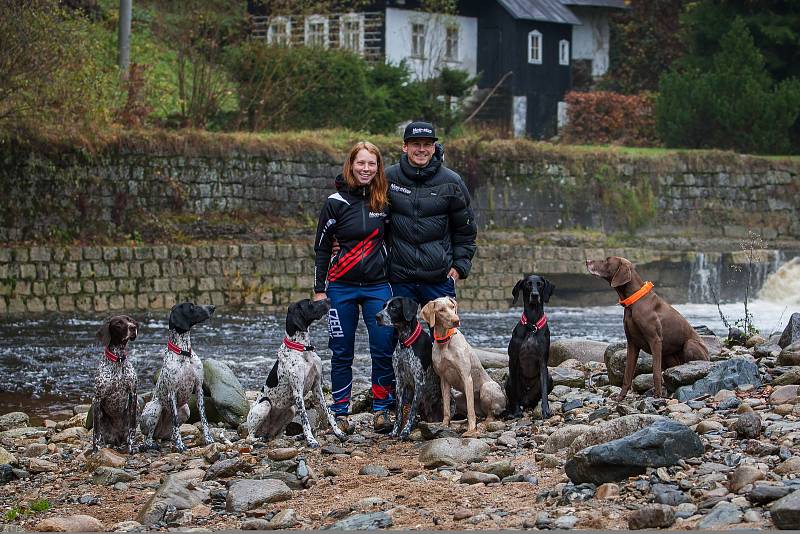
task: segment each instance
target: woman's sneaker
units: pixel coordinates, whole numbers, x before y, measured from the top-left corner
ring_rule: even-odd
[[[375,412],[374,415],[373,426],[374,432],[382,434],[386,434],[390,432],[393,428],[393,424],[390,419],[388,409],[383,411]]]
[[[354,427],[350,424],[349,419],[345,416],[340,416],[336,415],[335,420],[336,424],[339,429],[346,434],[352,434],[354,431]]]

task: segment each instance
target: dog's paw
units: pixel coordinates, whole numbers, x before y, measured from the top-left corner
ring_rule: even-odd
[[[347,434],[343,432],[339,429],[338,428],[333,431],[333,432],[336,437],[341,441],[343,442],[347,441]]]
[[[400,442],[401,441],[405,441],[409,440],[410,432],[410,430],[403,430],[399,435]]]
[[[180,441],[175,443],[175,450],[178,452],[182,453],[186,451],[187,447],[182,443],[184,442]]]
[[[139,447],[139,452],[146,452],[150,450],[159,451],[161,450],[161,446],[154,441],[146,441],[141,445]]]
[[[480,432],[477,427],[475,429],[464,432],[461,436],[461,437],[466,438],[474,438],[480,436]]]
[[[622,392],[618,394],[613,396],[613,400],[617,402],[623,401],[626,397],[627,396],[627,392]]]
[[[320,446],[317,440],[313,439],[307,441],[307,446],[312,449],[316,449],[320,447]]]
[[[215,442],[213,438],[210,434],[207,433],[203,435],[203,438],[205,445],[209,445],[214,443]]]

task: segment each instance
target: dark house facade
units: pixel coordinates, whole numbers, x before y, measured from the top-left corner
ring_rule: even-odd
[[[269,12],[268,3],[248,0],[248,8],[256,24],[254,34],[274,44],[350,48],[370,61],[407,62],[414,78],[434,77],[438,69],[445,66],[480,75],[477,92],[473,99],[473,121],[496,130],[501,134],[544,139],[556,134],[564,96],[572,87],[574,65],[578,62],[594,76],[602,75],[608,67],[608,16],[611,11],[626,8],[623,0],[459,0],[456,15],[422,13],[420,0],[389,0],[374,2],[356,12],[276,16]]]

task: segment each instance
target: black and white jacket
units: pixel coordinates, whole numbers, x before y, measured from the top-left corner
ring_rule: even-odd
[[[368,191],[365,186],[352,189],[342,185],[342,178],[338,177],[338,192],[329,196],[321,211],[315,241],[315,271],[314,292],[325,292],[329,282],[340,282],[358,285],[368,285],[386,282],[388,278],[388,255],[385,242],[389,220],[388,212],[386,208],[378,212],[370,212]],[[334,237],[338,243],[340,249],[332,259],[332,246]]]

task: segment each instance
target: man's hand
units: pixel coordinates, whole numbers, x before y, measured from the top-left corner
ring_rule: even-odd
[[[323,300],[327,298],[327,296],[325,292],[317,292],[319,293],[315,293],[313,299],[315,301]]]
[[[460,278],[458,271],[455,268],[451,268],[448,273],[448,277],[453,279],[454,283],[455,284]]]

